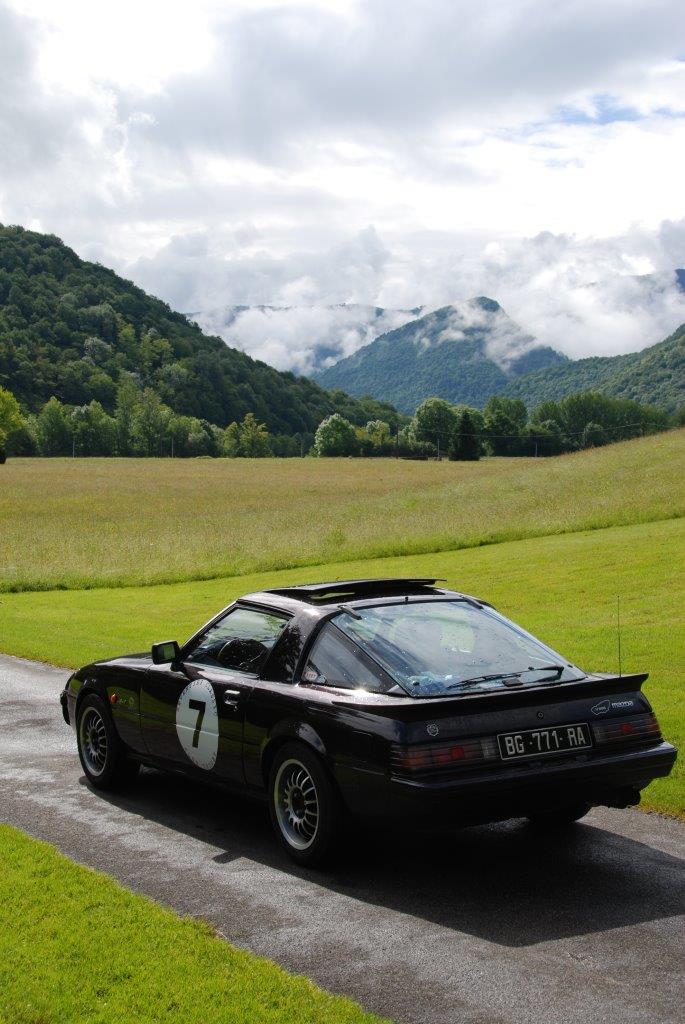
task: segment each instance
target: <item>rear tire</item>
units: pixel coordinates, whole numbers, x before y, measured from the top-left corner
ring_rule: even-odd
[[[311,866],[320,864],[330,857],[334,850],[340,831],[342,820],[342,807],[329,774],[317,755],[300,742],[286,743],[277,753],[269,773],[269,807],[272,824],[279,842],[293,860],[302,865]]]
[[[89,783],[95,788],[103,790],[115,790],[123,788],[133,782],[139,773],[140,763],[128,759],[105,702],[95,694],[89,694],[80,703],[77,714],[77,743],[79,756],[83,770]]]
[[[528,816],[531,825],[540,829],[553,830],[570,826],[585,816],[591,809],[591,803],[578,803],[561,807],[553,811],[536,814]]]

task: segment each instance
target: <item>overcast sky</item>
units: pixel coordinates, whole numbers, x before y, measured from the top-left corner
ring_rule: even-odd
[[[299,307],[287,321],[253,322],[237,342],[276,365],[307,369],[307,351],[328,328],[304,307],[346,302],[392,307],[437,306],[485,292],[500,301],[525,329],[572,355],[628,351],[656,342],[685,320],[685,301],[670,284],[673,267],[685,265],[685,3],[681,0],[387,0],[283,3],[152,0],[0,0],[0,221],[56,233],[84,257],[106,263],[185,312],[200,312],[218,324],[227,305],[264,303]],[[647,289],[634,278],[647,272],[658,276]]]

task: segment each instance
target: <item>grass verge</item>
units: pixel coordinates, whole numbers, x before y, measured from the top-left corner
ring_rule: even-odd
[[[482,596],[585,669],[617,670],[616,597],[620,593],[624,671],[648,670],[652,676],[644,688],[656,710],[666,736],[683,750],[685,743],[683,636],[685,632],[685,603],[682,598],[685,540],[685,521],[681,519],[499,544],[479,549],[321,565],[309,570],[291,570],[210,581],[118,590],[0,594],[0,648],[8,653],[71,667],[99,658],[148,648],[152,641],[175,637],[181,641],[226,603],[247,592],[288,583],[361,576],[408,575],[445,577],[451,587]],[[645,806],[678,815],[685,811],[685,775],[682,755],[670,779],[656,781],[646,792]]]
[[[352,1001],[325,993],[303,977],[291,975],[272,963],[218,939],[208,924],[180,917],[148,899],[128,892],[108,877],[75,864],[48,845],[7,826],[0,826],[0,1020],[5,1024],[145,1024],[156,1022],[282,1024],[381,1024],[381,1019],[365,1012]]]
[[[224,460],[11,459],[0,470],[0,591],[127,586],[213,578],[353,559],[447,551],[510,540],[684,516],[685,429],[551,459],[486,459],[479,463],[414,462],[386,459]]]

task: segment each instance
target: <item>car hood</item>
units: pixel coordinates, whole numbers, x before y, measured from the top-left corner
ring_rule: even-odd
[[[102,659],[89,663],[78,670],[77,675],[87,674],[102,668],[117,667],[123,667],[132,669],[145,670],[153,664],[150,651],[117,656],[112,658]]]

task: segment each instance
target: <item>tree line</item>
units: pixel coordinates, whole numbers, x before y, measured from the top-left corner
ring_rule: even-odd
[[[376,420],[365,427],[355,426],[339,414],[330,415],[320,425],[315,434],[314,453],[320,456],[398,456],[408,458],[447,458],[452,460],[475,461],[485,455],[506,456],[551,456],[637,437],[685,424],[685,406],[672,416],[657,408],[626,399],[617,399],[590,391],[568,396],[560,401],[544,401],[530,413],[522,400],[498,396],[491,397],[483,410],[461,405],[454,405],[439,397],[428,398],[419,405],[412,419],[393,434],[388,423]]]
[[[109,414],[96,399],[85,405],[68,405],[53,396],[35,413],[27,413],[9,391],[0,387],[0,458],[5,454],[57,456],[180,457],[276,457],[319,456],[433,458],[474,461],[485,455],[510,456],[550,456],[649,434],[685,424],[685,407],[673,416],[651,406],[589,392],[541,403],[530,415],[523,401],[494,395],[483,409],[452,405],[442,398],[428,398],[417,409],[415,415],[401,426],[377,418],[357,426],[337,412],[323,419],[315,433],[303,432],[298,435],[271,434],[252,412],[222,428],[203,419],[175,414],[151,388],[142,388],[132,375],[119,382],[113,414]]]
[[[109,414],[96,399],[84,405],[66,405],[53,395],[36,414],[24,412],[15,397],[8,390],[0,388],[0,455],[163,457],[264,457],[271,456],[288,457],[306,454],[312,446],[314,434],[305,432],[300,435],[272,435],[251,411],[240,420],[222,428],[206,420],[174,413],[151,388],[142,388],[131,378],[122,382],[118,388],[113,415]]]

